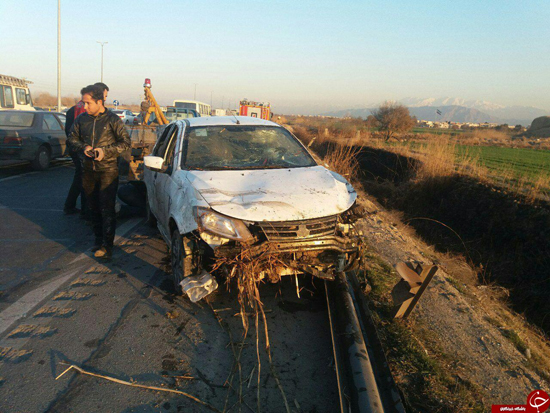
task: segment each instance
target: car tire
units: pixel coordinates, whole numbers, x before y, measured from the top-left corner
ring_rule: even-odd
[[[198,253],[195,241],[180,234],[177,228],[172,232],[170,253],[171,259],[172,277],[175,289],[178,294],[182,295],[183,291],[180,284],[183,279],[194,274],[198,274],[200,269],[195,265],[199,261],[196,255]],[[191,253],[187,255],[184,241],[187,246]]]
[[[146,210],[146,224],[151,227],[157,227],[157,220],[155,216],[151,210],[149,204],[149,200],[147,194],[146,196],[145,206]]]
[[[45,170],[49,167],[51,160],[51,154],[49,149],[45,146],[40,146],[36,154],[35,158],[31,161],[31,165],[33,169],[38,170]]]
[[[126,120],[125,124],[128,125],[129,125],[129,120]]]

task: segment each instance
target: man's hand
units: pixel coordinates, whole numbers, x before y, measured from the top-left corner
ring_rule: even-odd
[[[97,161],[101,161],[105,156],[104,152],[102,148],[95,148],[94,150],[95,156],[95,160]]]
[[[90,158],[94,158],[94,151],[92,147],[91,146],[87,146],[84,148],[84,152],[85,156],[89,157]]]

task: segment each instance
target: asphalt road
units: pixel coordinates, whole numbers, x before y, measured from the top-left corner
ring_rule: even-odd
[[[62,211],[64,199],[72,178],[73,168],[62,163],[44,172],[34,173],[24,169],[12,170],[0,169],[0,412],[203,412],[209,409],[181,394],[135,388],[71,371],[55,380],[71,363],[91,372],[134,383],[186,392],[222,411],[257,411],[257,394],[259,386],[261,412],[286,412],[281,393],[281,387],[292,412],[337,412],[337,388],[322,284],[300,279],[301,299],[296,297],[295,279],[285,279],[280,285],[263,285],[261,290],[267,318],[274,370],[272,372],[264,348],[262,325],[257,353],[254,323],[244,341],[235,286],[221,283],[219,290],[197,305],[176,294],[171,280],[167,249],[157,230],[145,226],[138,217],[119,223],[113,262],[98,263],[89,252],[92,241],[91,229],[75,216],[64,216]],[[242,341],[242,357],[232,381],[231,374]],[[280,380],[280,388],[274,378],[274,372]]]

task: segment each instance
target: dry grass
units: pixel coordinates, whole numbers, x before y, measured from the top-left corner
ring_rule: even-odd
[[[356,146],[350,146],[338,143],[330,146],[324,159],[325,162],[334,170],[351,182],[357,180],[359,176],[360,169],[357,156],[361,149]]]
[[[508,132],[499,131],[494,129],[475,129],[467,132],[461,135],[456,137],[456,139],[460,144],[467,145],[498,145],[509,146],[512,141],[512,134]]]

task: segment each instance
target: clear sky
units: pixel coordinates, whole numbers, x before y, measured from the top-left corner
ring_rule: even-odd
[[[368,107],[386,100],[397,100],[407,97],[453,97],[484,100],[501,104],[533,106],[550,110],[550,2],[525,0],[471,1],[400,0],[372,1],[282,1],[242,1],[132,0],[102,1],[61,0],[62,95],[77,95],[81,87],[100,80],[101,47],[96,41],[107,41],[104,51],[104,81],[111,89],[110,97],[126,103],[138,103],[141,99],[144,77],[151,78],[155,95],[161,104],[171,104],[172,99],[193,98],[196,83],[197,99],[209,103],[212,95],[215,108],[230,101],[232,106],[241,98],[271,102],[275,111],[281,113],[316,113],[332,109]],[[57,0],[0,0],[0,73],[33,80],[33,93],[42,90],[56,94],[57,71]]]

